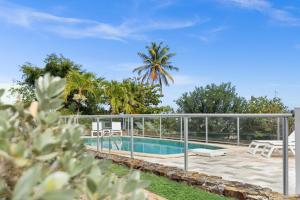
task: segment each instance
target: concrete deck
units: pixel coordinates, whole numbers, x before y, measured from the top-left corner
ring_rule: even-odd
[[[211,175],[223,177],[223,179],[248,183],[270,188],[274,191],[282,193],[283,189],[282,188],[283,179],[282,175],[283,167],[282,158],[280,157],[265,158],[259,155],[253,155],[247,152],[248,147],[242,147],[226,145],[217,145],[220,146],[224,146],[227,150],[227,156],[211,157],[207,157],[190,154],[188,160],[189,162],[188,167],[189,171],[194,171],[204,173]],[[169,166],[174,166],[180,168],[184,168],[184,161],[183,157],[171,158],[158,158],[138,156],[133,156],[136,158],[155,163],[163,164]],[[295,160],[293,156],[290,156],[289,161],[289,194],[295,194]]]

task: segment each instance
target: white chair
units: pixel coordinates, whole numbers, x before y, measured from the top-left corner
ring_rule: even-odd
[[[99,122],[99,129],[98,128],[97,126],[97,122],[92,122],[92,123],[91,137],[94,137],[94,133],[98,134],[97,133],[97,131],[100,130],[99,131],[100,137],[102,135],[103,131],[102,126],[102,122]]]
[[[264,151],[265,147],[270,145],[273,141],[275,145],[276,144],[281,143],[282,145],[282,141],[280,140],[255,140],[251,142],[248,149],[248,152],[252,154],[256,154],[256,153]],[[293,131],[289,136],[288,138],[289,142],[289,144],[295,142],[295,131]]]
[[[112,122],[111,131],[111,135],[118,133],[120,134],[121,137],[123,133],[122,131],[121,122]]]
[[[262,152],[261,151],[261,155],[265,157],[270,158],[274,152],[280,152],[278,151],[282,150],[283,146],[283,142],[281,141],[272,141],[270,142],[266,145],[265,146]],[[295,141],[291,142],[289,140],[288,145],[288,150],[290,150],[294,156],[295,154]]]

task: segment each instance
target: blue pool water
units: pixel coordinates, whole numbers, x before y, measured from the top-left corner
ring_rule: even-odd
[[[184,143],[180,141],[169,140],[165,140],[152,138],[146,138],[134,137],[134,152],[165,155],[168,154],[177,154],[185,152],[183,147]],[[130,137],[111,137],[109,140],[109,137],[104,137],[102,143],[100,137],[99,140],[99,146],[103,143],[103,148],[109,148],[109,147],[114,150],[130,151],[131,150],[131,146]],[[189,143],[188,146],[189,149],[194,149],[198,148],[211,149],[213,150],[222,148],[214,146],[192,143]],[[97,146],[97,138],[84,138],[85,144],[93,146]]]

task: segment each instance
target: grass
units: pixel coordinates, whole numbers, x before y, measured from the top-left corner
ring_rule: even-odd
[[[186,184],[173,181],[165,177],[158,176],[152,173],[145,172],[141,172],[141,179],[147,181],[150,185],[145,189],[152,192],[169,200],[229,200],[229,198],[210,193]],[[110,168],[111,172],[115,173],[117,176],[121,177],[126,175],[131,172],[128,167],[121,165],[116,164],[112,164],[109,168]]]

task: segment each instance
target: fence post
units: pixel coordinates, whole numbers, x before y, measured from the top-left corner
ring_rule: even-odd
[[[300,107],[296,108],[295,109],[295,153],[296,153],[295,157],[296,165],[295,170],[296,168],[296,194],[299,195],[300,195]]]
[[[184,118],[180,117],[180,140],[184,139],[183,138],[183,119]]]
[[[131,129],[130,131],[131,141],[131,150],[130,155],[133,160],[134,156],[133,153],[134,149],[134,145],[133,141],[134,143],[133,136],[133,131],[134,131],[133,127],[134,129],[133,124],[133,116],[132,118],[131,116],[130,121],[131,127],[130,125]]]
[[[205,117],[205,140],[207,144],[208,142],[208,117]]]
[[[288,177],[288,118],[286,117],[284,117],[283,122],[283,156],[283,194],[286,196],[288,196]]]
[[[97,120],[97,152],[99,152],[99,118],[95,119]],[[93,135],[93,131],[92,129],[92,133]]]
[[[277,140],[280,140],[280,118],[277,118]]]
[[[127,130],[127,134],[129,137],[130,133],[130,118],[127,118],[127,127],[128,125]]]
[[[160,133],[160,140],[162,137],[162,118],[160,117],[159,131]]]
[[[240,145],[240,121],[238,116],[237,119],[237,145]]]
[[[144,138],[145,132],[145,120],[143,116],[142,121],[142,127],[143,125],[142,134]]]
[[[186,173],[188,170],[188,117],[184,117],[184,169]]]

